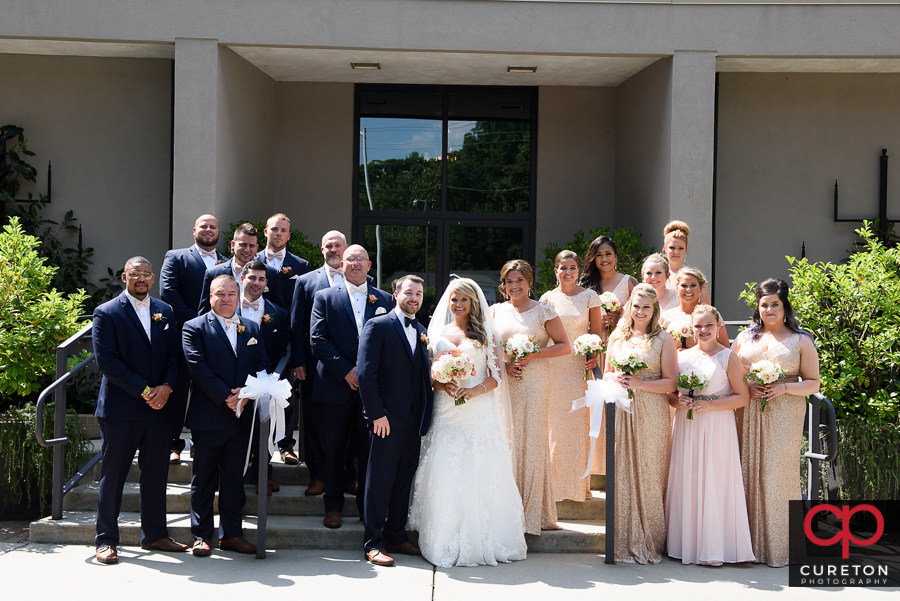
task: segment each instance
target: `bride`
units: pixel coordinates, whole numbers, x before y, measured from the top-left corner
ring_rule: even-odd
[[[509,398],[499,341],[495,334],[483,292],[474,281],[465,278],[452,281],[438,304],[428,330],[429,345],[435,357],[442,351],[458,349],[475,360],[475,375],[459,383],[434,383],[435,401],[432,425],[423,440],[421,458],[416,474],[408,528],[419,532],[418,544],[424,557],[438,567],[489,565],[526,559],[523,506],[514,478],[509,411]],[[456,406],[457,399],[465,402]]]

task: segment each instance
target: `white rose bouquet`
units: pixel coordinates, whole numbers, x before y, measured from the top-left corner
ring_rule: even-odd
[[[602,309],[608,314],[611,313],[616,313],[622,310],[621,304],[615,294],[611,292],[603,292],[599,297]],[[609,336],[614,326],[609,324],[606,328],[607,337]]]
[[[434,380],[445,384],[452,381],[457,383],[476,375],[476,370],[474,360],[463,352],[457,349],[453,349],[442,352],[435,357],[431,367],[431,373]],[[460,405],[465,403],[464,399],[461,397],[455,400],[455,404]]]
[[[618,370],[626,374],[630,375],[642,369],[646,369],[648,366],[638,354],[623,352],[618,355],[614,358],[610,359],[610,364]],[[630,399],[635,399],[633,389],[628,389],[628,395]]]
[[[745,381],[761,385],[767,385],[775,383],[784,377],[784,371],[780,364],[767,360],[761,360],[752,364],[748,374],[744,376]],[[768,403],[768,398],[762,398],[760,405],[760,412],[764,412]]]
[[[677,387],[687,391],[689,398],[693,399],[695,390],[699,391],[707,386],[708,381],[703,375],[698,373],[692,369],[681,372],[677,379]],[[686,414],[686,419],[693,420],[693,409],[689,409]]]
[[[524,334],[515,334],[506,341],[504,348],[505,353],[514,361],[518,358],[527,356],[531,354],[540,352],[534,336],[528,336]],[[515,381],[522,382],[521,376],[517,376]]]
[[[604,353],[605,347],[600,336],[595,334],[588,334],[580,335],[573,343],[573,352],[577,355],[582,355],[588,357],[596,353]],[[584,369],[583,379],[588,381],[588,370]]]

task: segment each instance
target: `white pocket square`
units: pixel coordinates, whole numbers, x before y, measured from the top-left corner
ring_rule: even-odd
[[[378,307],[375,312],[375,316],[386,314],[387,310],[383,307]]]
[[[272,332],[272,333],[276,333],[277,331],[277,329],[273,329]]]
[[[252,337],[248,340],[247,345],[247,346],[254,345],[256,345],[258,342],[256,338],[254,337]]]
[[[168,330],[169,328],[169,324],[166,324],[164,328],[164,330]]]
[[[295,275],[290,278],[292,280],[298,279],[299,275]]]

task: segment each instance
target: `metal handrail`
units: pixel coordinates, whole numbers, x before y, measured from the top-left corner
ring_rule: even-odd
[[[36,408],[35,424],[37,441],[41,446],[50,447],[68,444],[69,438],[64,436],[47,440],[43,437],[43,410],[46,399],[49,394],[55,392],[59,386],[65,383],[94,360],[96,355],[92,353],[91,355],[46,388],[41,393],[38,398]]]
[[[808,462],[807,489],[807,499],[813,501],[819,500],[820,468],[820,462],[833,463],[838,453],[838,439],[836,421],[836,415],[833,403],[826,397],[820,393],[814,393],[810,398],[808,413],[808,437],[809,449],[804,455]],[[828,454],[821,453],[821,441],[819,435],[821,409],[824,405],[828,419],[826,424],[829,430]],[[829,484],[826,490],[826,496],[828,500],[837,499],[839,486],[836,477],[833,481],[829,477]]]

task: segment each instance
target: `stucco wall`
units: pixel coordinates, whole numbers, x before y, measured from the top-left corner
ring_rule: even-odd
[[[37,186],[24,185],[18,196],[26,197],[28,192],[46,192],[47,161],[53,161],[52,201],[43,215],[56,221],[71,209],[84,228],[84,245],[95,247],[94,266],[88,276],[93,281],[106,274],[106,268],[120,269],[129,257],[138,254],[146,256],[158,271],[168,244],[171,112],[171,60],[154,59],[90,58],[0,54],[0,79],[3,83],[0,123],[23,126],[30,149],[37,154],[28,161],[38,169]],[[75,236],[68,241],[74,246]]]
[[[543,247],[550,242],[565,243],[577,229],[585,230],[602,225],[612,225],[614,214],[615,141],[616,92],[614,88],[588,87],[540,87],[539,92],[537,179],[536,259],[541,261]]]
[[[804,240],[809,260],[840,262],[853,244],[855,224],[833,222],[833,189],[835,178],[840,182],[840,210],[843,217],[877,216],[880,149],[887,148],[889,155],[900,157],[900,119],[896,118],[900,100],[900,74],[750,74],[724,73],[720,75],[719,102],[716,263],[716,302],[728,319],[746,319],[749,310],[736,298],[746,282],[760,281],[768,277],[787,278],[789,268],[784,255],[799,256]],[[888,197],[888,217],[900,217],[900,189],[889,176]]]
[[[349,238],[352,227],[352,216],[353,132],[354,85],[345,83],[278,83],[277,89],[278,124],[275,139],[274,207],[292,218],[292,227],[306,233],[310,241],[317,245],[325,232],[334,229],[342,230]]]

